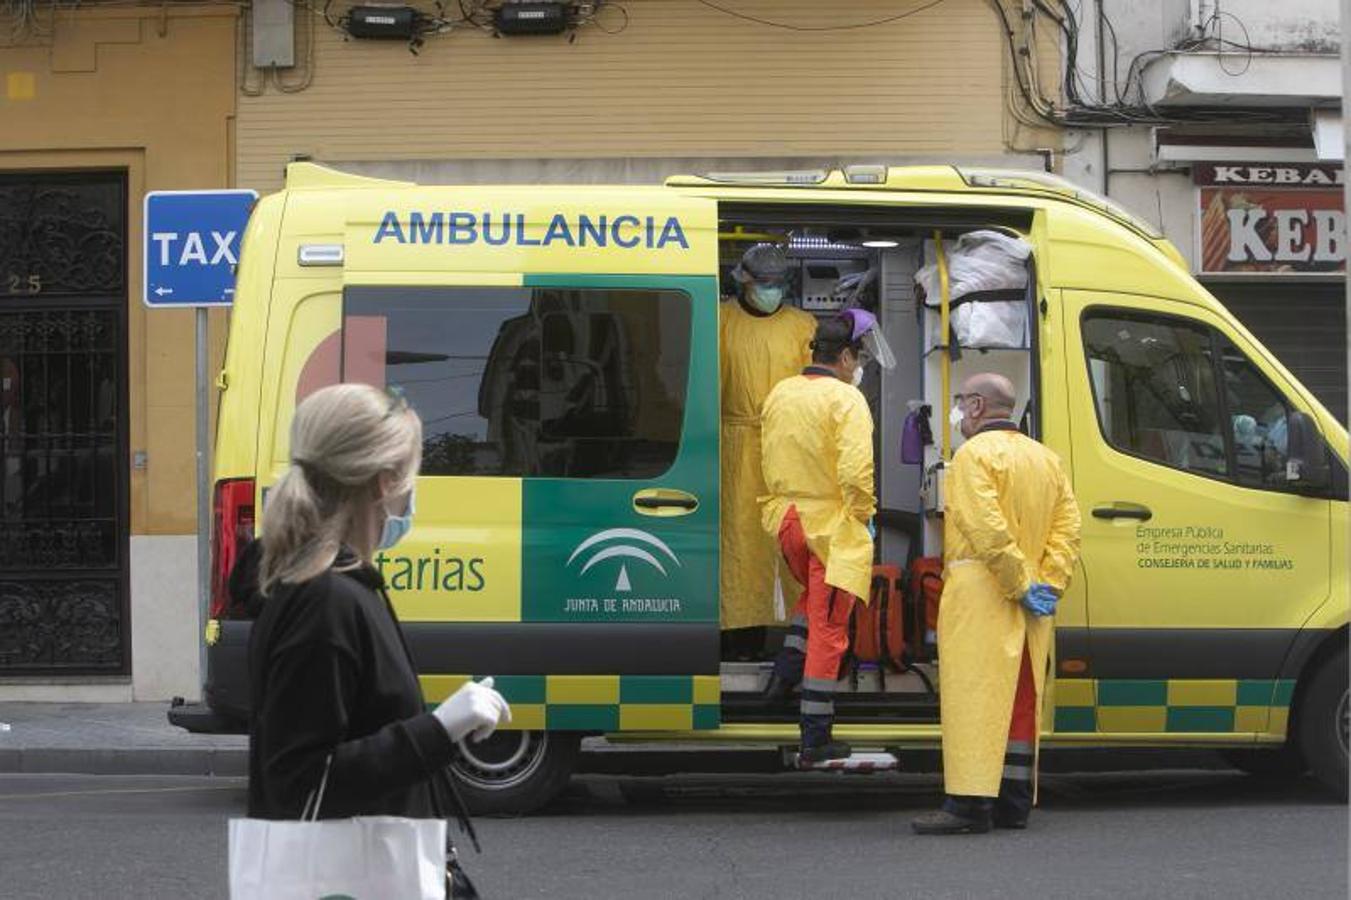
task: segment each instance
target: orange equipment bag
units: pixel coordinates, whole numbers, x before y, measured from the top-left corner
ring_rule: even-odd
[[[939,607],[943,586],[943,559],[939,557],[920,557],[911,563],[908,582],[910,607],[916,621],[917,638],[922,641],[926,630],[930,632],[936,631]],[[923,628],[919,628],[921,617]]]
[[[905,632],[901,567],[893,564],[874,565],[869,604],[856,603],[851,615],[850,630],[851,654],[855,662],[869,662],[883,664],[897,671],[905,671],[907,667],[905,656]]]

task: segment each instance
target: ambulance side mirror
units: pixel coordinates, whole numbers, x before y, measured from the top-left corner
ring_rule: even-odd
[[[1331,467],[1327,449],[1315,421],[1308,415],[1300,411],[1291,411],[1287,419],[1289,445],[1288,449],[1286,479],[1289,484],[1310,492],[1318,492],[1328,488],[1331,481]]]

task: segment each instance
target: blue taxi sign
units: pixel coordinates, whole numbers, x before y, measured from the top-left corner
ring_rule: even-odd
[[[144,279],[143,302],[153,308],[216,306],[229,306],[233,299],[235,276],[243,233],[257,196],[255,190],[156,191],[147,193],[144,202]]]

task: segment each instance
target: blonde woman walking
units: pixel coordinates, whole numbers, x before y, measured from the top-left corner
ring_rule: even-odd
[[[483,739],[511,717],[508,705],[488,681],[467,684],[433,711],[426,713],[414,665],[371,556],[398,541],[411,526],[422,436],[421,421],[403,400],[368,386],[349,384],[319,390],[297,408],[291,431],[291,465],[269,492],[264,513],[260,586],[264,601],[250,637],[249,662],[253,714],[249,758],[249,816],[259,818],[296,819],[332,757],[321,817],[375,815],[429,818],[462,813],[444,772],[460,739]]]

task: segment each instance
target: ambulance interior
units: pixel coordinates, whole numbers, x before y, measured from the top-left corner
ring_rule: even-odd
[[[874,650],[862,649],[857,611],[836,697],[837,721],[936,722],[938,665],[935,630],[943,533],[942,468],[963,438],[948,422],[954,395],[970,374],[996,371],[1012,380],[1019,399],[1014,418],[1025,433],[1038,434],[1038,415],[1034,407],[1036,328],[1035,262],[1026,235],[1031,223],[1004,212],[1001,221],[989,221],[989,211],[974,212],[969,222],[949,214],[913,217],[893,207],[863,216],[858,209],[724,207],[720,227],[720,270],[724,302],[735,302],[736,285],[730,274],[748,247],[765,240],[781,245],[789,259],[792,286],[787,301],[821,318],[855,305],[876,314],[898,363],[891,371],[869,364],[861,387],[873,414],[877,513],[871,632],[881,631]],[[725,721],[782,722],[796,720],[796,703],[770,709],[760,696],[787,628],[774,627],[757,659],[723,653],[723,713]],[[962,253],[992,231],[1026,257],[993,288],[958,296]],[[798,588],[784,584],[786,614],[791,615]],[[943,245],[941,267],[935,237],[941,233]]]

